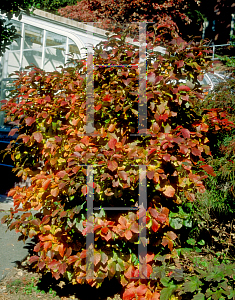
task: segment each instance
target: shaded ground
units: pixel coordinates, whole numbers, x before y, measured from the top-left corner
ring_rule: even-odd
[[[60,300],[58,299],[67,300],[73,299],[78,300],[83,300],[87,299],[98,300],[121,300],[120,294],[116,292],[120,291],[120,286],[116,280],[106,281],[104,283],[99,289],[93,288],[88,285],[78,285],[74,286],[70,284],[66,284],[66,282],[62,280],[58,281],[51,279],[50,273],[42,278],[42,276],[27,269],[21,268],[13,268],[8,272],[6,277],[0,281],[0,300],[20,300],[41,299],[45,300],[49,299]]]

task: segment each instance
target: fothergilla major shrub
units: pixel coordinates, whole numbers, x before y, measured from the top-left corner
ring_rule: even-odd
[[[16,187],[11,189],[8,195],[14,198],[14,206],[9,215],[1,220],[8,224],[9,229],[21,234],[21,239],[36,237],[35,253],[29,260],[36,270],[43,273],[51,272],[52,276],[57,279],[64,277],[74,284],[87,283],[98,288],[106,277],[110,278],[117,277],[123,287],[122,299],[159,299],[162,287],[159,276],[153,273],[154,267],[161,265],[160,256],[175,262],[176,270],[180,268],[176,249],[177,233],[169,224],[169,213],[172,207],[182,205],[180,196],[183,192],[188,201],[194,201],[194,192],[205,192],[203,180],[208,174],[215,175],[213,169],[205,163],[205,157],[210,155],[207,134],[209,126],[218,126],[221,121],[219,117],[213,120],[210,110],[201,115],[195,113],[194,106],[198,101],[203,101],[204,91],[199,81],[203,80],[203,73],[209,68],[211,63],[207,56],[208,51],[199,44],[187,43],[175,34],[162,27],[156,27],[147,33],[147,44],[146,87],[141,85],[140,89],[146,88],[147,122],[147,135],[138,134],[138,111],[140,103],[139,91],[139,69],[135,66],[139,61],[139,48],[125,41],[124,35],[115,35],[94,48],[94,134],[86,134],[87,108],[87,67],[92,61],[92,56],[75,62],[73,67],[69,66],[57,71],[48,73],[37,68],[19,73],[9,101],[4,100],[2,108],[6,113],[6,121],[14,126],[9,135],[19,134],[17,139],[9,144],[6,150],[10,155],[15,164],[14,172],[23,179],[30,178],[32,184],[28,187]],[[86,236],[94,231],[93,257],[94,269],[94,278],[87,277],[87,259]],[[138,246],[147,243],[147,256],[142,258],[145,263],[147,279],[139,278]],[[87,221],[89,192],[94,190],[93,207],[111,207],[112,210],[95,210]],[[147,210],[141,203],[142,199],[138,197],[139,187],[145,179],[147,184]],[[153,46],[161,45],[165,40],[166,54],[160,54],[154,50]],[[87,180],[89,165],[93,170],[93,183]],[[139,241],[139,234],[146,228],[146,237]],[[128,64],[128,67],[113,67],[109,64],[121,65]],[[125,207],[136,207],[140,209],[124,210]],[[17,215],[19,211],[23,212],[21,216]]]

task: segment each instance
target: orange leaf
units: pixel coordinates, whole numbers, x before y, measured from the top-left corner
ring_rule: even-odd
[[[46,241],[44,244],[44,250],[47,251],[50,247],[51,249],[52,243],[51,241],[50,241]]]
[[[108,128],[109,133],[110,132],[113,132],[115,128],[116,125],[114,124],[110,124]]]
[[[42,185],[42,187],[45,191],[47,189],[51,181],[51,179],[48,179],[44,181]]]
[[[51,194],[53,197],[57,197],[59,193],[59,190],[57,186],[56,188],[51,190]]]
[[[118,165],[116,161],[108,161],[108,170],[109,168],[112,172],[113,171],[118,168]]]
[[[64,246],[65,245],[61,244],[58,246],[59,255],[60,254],[62,258],[64,254],[64,249],[65,251]]]
[[[175,193],[175,189],[171,186],[165,186],[165,192],[164,190],[163,194],[168,197],[173,197]]]

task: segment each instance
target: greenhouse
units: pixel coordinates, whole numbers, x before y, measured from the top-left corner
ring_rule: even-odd
[[[1,86],[1,99],[5,98],[7,89],[10,88],[9,83],[9,75],[16,71],[23,70],[28,66],[34,65],[47,71],[54,71],[60,66],[65,64],[69,58],[69,54],[73,54],[74,58],[78,58],[83,57],[89,44],[95,45],[106,38],[105,31],[94,27],[45,12],[37,9],[31,17],[23,13],[21,21],[14,19],[10,21],[16,28],[18,36],[9,47],[5,54],[0,58],[1,66],[0,74]]]

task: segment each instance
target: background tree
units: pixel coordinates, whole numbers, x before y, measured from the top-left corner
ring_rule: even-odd
[[[0,55],[1,57],[6,50],[8,45],[10,45],[13,40],[16,36],[16,30],[14,26],[8,21],[11,20],[13,16],[20,17],[21,12],[23,11],[27,13],[30,13],[30,11],[33,7],[35,2],[33,1],[35,0],[21,0],[17,1],[12,0],[8,1],[2,1],[1,4],[0,13],[2,14],[6,14],[6,18],[0,17]]]
[[[198,1],[194,0],[182,0],[170,1],[172,0],[155,1],[143,0],[145,1],[131,0],[126,1],[122,0],[115,1],[113,0],[83,0],[75,5],[62,8],[58,11],[62,16],[77,20],[81,22],[102,22],[102,26],[115,23],[128,23],[141,21],[152,22],[162,25],[176,26],[180,25],[181,35],[184,35],[185,25],[190,24],[191,20],[190,18],[197,19],[200,15]]]

